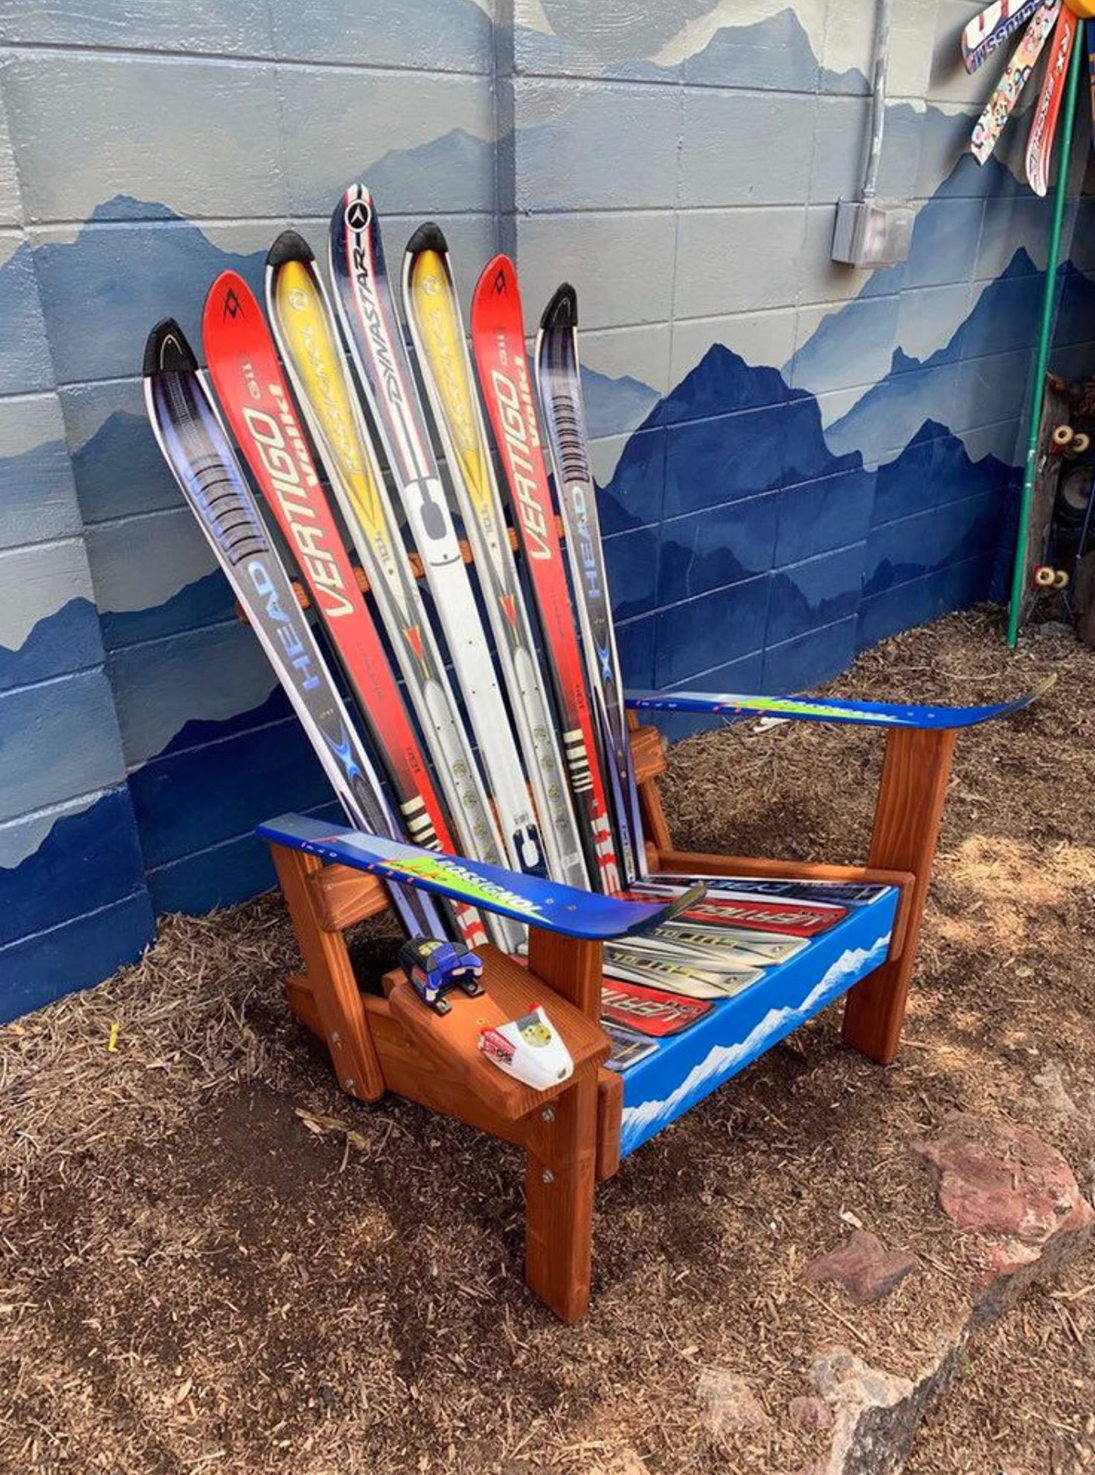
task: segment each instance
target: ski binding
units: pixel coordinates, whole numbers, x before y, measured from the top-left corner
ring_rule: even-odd
[[[535,1089],[545,1090],[568,1079],[573,1073],[573,1060],[542,1006],[534,1004],[529,1014],[497,1026],[484,1027],[480,1035],[479,1050],[495,1065],[505,1073]]]
[[[451,1006],[443,995],[454,988],[459,988],[470,997],[480,997],[484,992],[480,979],[482,972],[482,960],[465,945],[444,940],[418,937],[405,942],[400,949],[399,962],[407,978],[424,1004],[440,1015],[449,1014]]]

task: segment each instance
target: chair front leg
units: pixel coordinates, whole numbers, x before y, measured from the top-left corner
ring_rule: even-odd
[[[879,1063],[892,1064],[898,1050],[917,945],[939,833],[956,737],[955,730],[893,729],[887,735],[886,753],[881,777],[868,863],[872,867],[912,872],[915,877],[904,947],[898,960],[883,964],[851,989],[846,999],[843,1029],[844,1041]]]

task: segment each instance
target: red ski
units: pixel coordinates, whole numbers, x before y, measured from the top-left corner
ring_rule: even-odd
[[[716,924],[732,928],[780,934],[791,937],[809,938],[827,931],[847,916],[847,909],[839,906],[790,902],[765,898],[738,897],[710,892],[679,915],[679,920],[696,924]],[[627,895],[637,898],[652,893],[636,891]]]
[[[1026,156],[1026,174],[1032,190],[1039,196],[1044,196],[1047,190],[1052,147],[1077,29],[1077,17],[1063,4],[1061,8],[1051,42],[1042,89],[1031,127]],[[1062,161],[1062,167],[1067,169],[1067,161]]]
[[[228,270],[217,278],[206,297],[202,329],[209,372],[228,423],[294,556],[311,599],[343,667],[376,752],[384,763],[411,841],[416,844],[453,853],[456,846],[389,662],[315,471],[265,318],[244,279]],[[480,918],[473,908],[461,907],[459,919],[463,938],[474,947],[487,940]]]
[[[602,1015],[607,1020],[645,1035],[660,1038],[678,1033],[694,1024],[709,1011],[710,1003],[615,979],[605,979],[602,991]]]
[[[475,289],[471,307],[471,333],[474,359],[496,442],[500,451],[522,551],[544,639],[544,659],[561,716],[564,753],[576,805],[584,820],[583,838],[596,884],[604,893],[616,893],[621,882],[578,638],[530,384],[525,349],[525,332],[515,268],[508,258],[500,254],[485,266]]]

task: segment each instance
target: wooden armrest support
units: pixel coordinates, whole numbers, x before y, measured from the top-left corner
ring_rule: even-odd
[[[423,1053],[436,1059],[451,1077],[462,1080],[468,1092],[501,1117],[517,1121],[573,1087],[576,1077],[596,1070],[610,1054],[610,1042],[600,1026],[554,991],[539,978],[493,946],[482,948],[484,996],[472,999],[455,990],[448,995],[451,1010],[443,1016],[425,1006],[409,982],[404,979],[393,987],[389,1001],[392,1014]],[[545,1090],[536,1090],[505,1074],[489,1061],[477,1047],[482,1026],[503,1024],[530,1012],[537,1002],[543,1005],[567,1047],[574,1062],[574,1077]]]

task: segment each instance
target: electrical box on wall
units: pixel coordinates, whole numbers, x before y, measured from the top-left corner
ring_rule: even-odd
[[[834,261],[861,267],[888,267],[904,261],[909,254],[915,211],[907,201],[839,200],[831,255]]]

